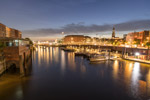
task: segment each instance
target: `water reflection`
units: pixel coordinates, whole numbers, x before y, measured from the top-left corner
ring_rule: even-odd
[[[150,94],[150,67],[144,64],[141,64],[137,62],[123,61],[119,61],[115,60],[113,63],[113,77],[116,82],[119,82],[117,83],[118,87],[120,86],[124,87],[125,91],[126,92],[133,97],[137,99],[144,99],[144,100],[149,98]]]
[[[8,85],[5,85],[5,82],[2,84],[0,79],[0,100],[7,100],[7,96],[13,100],[22,100],[20,99],[29,100],[35,100],[50,99],[54,100],[67,99],[71,100],[74,99],[78,100],[79,99],[89,99],[93,100],[97,99],[108,100],[145,100],[149,99],[150,95],[150,69],[149,65],[139,63],[135,62],[121,60],[109,61],[98,63],[91,64],[86,58],[80,57],[75,57],[75,54],[72,52],[65,52],[57,47],[38,47],[33,53],[33,72],[31,76],[27,77],[25,81],[20,81],[23,79],[17,78],[9,78],[5,77],[5,80],[9,80]],[[12,86],[5,89],[2,87]],[[11,95],[8,93],[11,89]]]
[[[57,47],[55,48],[53,48],[54,60],[57,64],[58,63],[59,57],[58,53],[59,54],[58,50],[60,49]]]
[[[16,91],[16,95],[17,99],[22,99],[23,97],[23,91],[21,87],[19,87],[21,86],[17,87]]]
[[[62,49],[61,54],[61,69],[63,73],[64,73],[66,66],[65,53]]]
[[[50,61],[52,64],[53,54],[53,50],[51,46],[50,49],[50,55],[49,53],[50,57]]]
[[[136,62],[135,63],[133,67],[132,77],[131,86],[131,90],[133,95],[136,96],[138,95],[138,90],[139,88],[138,89],[139,85],[140,69],[140,64]]]
[[[72,71],[76,71],[75,56],[76,55],[72,52],[71,52],[69,53],[68,54],[68,63],[69,67]]]
[[[119,61],[117,60],[115,60],[113,66],[114,69],[112,70],[114,70],[113,73],[114,78],[117,79],[118,77],[118,73],[119,67],[118,69],[119,65]]]
[[[150,68],[149,71],[147,75],[147,84],[145,85],[147,85],[146,89],[147,87],[147,95],[150,96]]]

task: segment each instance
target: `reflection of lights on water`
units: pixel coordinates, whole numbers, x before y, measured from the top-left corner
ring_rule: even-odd
[[[149,68],[149,73],[147,75],[147,81],[149,81],[150,83],[150,70]]]
[[[132,81],[131,85],[132,85],[131,87],[132,89],[131,88],[133,95],[137,96],[134,94],[138,93],[139,86],[139,82],[140,70],[140,63],[136,62],[134,64],[132,75],[132,79],[131,83]]]
[[[50,60],[52,63],[53,55],[53,50],[51,46],[50,48]]]
[[[62,49],[61,54],[61,70],[64,71],[65,69],[65,53]]]
[[[73,71],[77,70],[76,69],[75,64],[75,57],[74,53],[68,53],[68,64]]]
[[[49,48],[47,46],[46,51],[46,60],[48,66],[49,63]]]
[[[42,64],[41,63],[41,49],[42,48],[38,47],[38,65]]]
[[[147,89],[148,87],[147,93],[149,97],[150,95],[150,70],[149,68],[149,73],[147,75]]]
[[[82,73],[85,73],[86,71],[86,67],[82,64],[80,68],[82,69],[80,69]]]
[[[57,47],[53,48],[54,59],[56,63],[57,61],[58,63],[58,55],[59,57],[58,53],[58,49],[60,48]]]
[[[46,61],[46,49],[44,47],[43,52],[43,60]]]
[[[20,86],[17,88],[16,95],[16,97],[19,99],[23,99],[23,92]]]
[[[130,68],[133,67],[133,63],[130,63],[129,66]]]
[[[37,48],[36,46],[35,51],[37,52],[39,47]]]
[[[114,61],[113,70],[114,68],[113,72],[114,78],[117,78],[118,76],[118,66],[119,68],[118,64],[119,64],[118,60],[116,60]]]
[[[115,59],[114,66],[118,66],[118,61],[116,60]]]
[[[135,62],[132,75],[132,79],[134,83],[132,84],[136,84],[139,78],[140,74],[140,63]]]
[[[132,77],[133,63],[131,62],[127,62],[122,66],[125,66],[124,73],[124,79],[122,79],[126,81],[124,81],[128,88],[129,86],[130,88],[130,82],[132,81],[131,77]]]
[[[129,63],[129,71],[132,71],[133,67],[133,63]],[[128,67],[128,66],[127,65],[127,67]]]

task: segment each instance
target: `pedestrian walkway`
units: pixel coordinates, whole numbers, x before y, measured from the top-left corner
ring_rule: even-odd
[[[143,63],[150,64],[150,61],[138,59],[132,58],[124,58],[122,59],[133,61]]]

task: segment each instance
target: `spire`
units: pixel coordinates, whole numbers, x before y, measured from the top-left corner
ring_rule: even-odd
[[[112,36],[112,38],[115,38],[115,27],[113,27]]]

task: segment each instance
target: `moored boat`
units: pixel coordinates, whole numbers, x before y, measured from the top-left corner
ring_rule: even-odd
[[[94,58],[90,58],[90,62],[95,62],[100,61],[104,61],[109,60],[105,57],[92,57]]]

